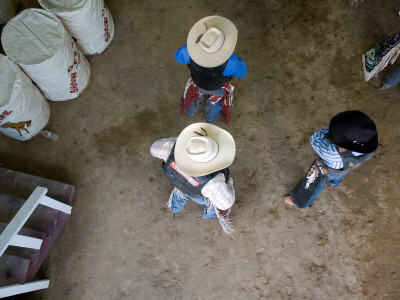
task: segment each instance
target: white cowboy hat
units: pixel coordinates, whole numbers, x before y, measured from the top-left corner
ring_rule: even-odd
[[[235,154],[235,143],[233,137],[225,130],[209,123],[194,123],[183,130],[178,137],[175,146],[175,150],[174,154],[176,163],[179,169],[188,175],[197,177],[207,175],[230,166],[234,160]]]
[[[230,20],[220,16],[210,16],[202,19],[195,24],[190,31],[187,40],[187,49],[192,60],[199,65],[208,68],[216,67],[227,61],[233,52],[237,41],[238,30]]]

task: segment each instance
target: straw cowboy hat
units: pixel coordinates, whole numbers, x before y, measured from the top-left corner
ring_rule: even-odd
[[[187,40],[187,49],[192,60],[199,65],[208,68],[216,67],[227,61],[233,52],[237,41],[238,32],[234,24],[229,20],[220,16],[210,16],[202,19],[195,24],[190,31]]]
[[[230,166],[234,159],[235,155],[235,143],[233,138],[230,133],[214,125],[207,123],[194,123],[183,130],[178,137],[175,146],[175,150],[174,154],[176,163],[179,169],[188,175],[197,177],[207,175]]]
[[[340,146],[349,150],[361,153],[370,153],[375,151],[378,147],[378,137],[375,123],[363,112],[355,110],[342,112],[334,116],[330,122],[328,135],[336,145]]]

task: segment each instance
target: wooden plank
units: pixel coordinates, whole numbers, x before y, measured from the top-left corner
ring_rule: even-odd
[[[26,278],[26,274],[28,270],[31,263],[30,259],[16,256],[11,254],[11,255],[6,251],[0,258],[0,286],[6,286],[16,284],[23,284],[27,282]],[[33,250],[36,251],[38,250]]]
[[[9,245],[14,236],[17,235],[20,230],[34,210],[40,202],[41,198],[47,193],[47,188],[37,187],[12,220],[1,234],[0,237],[0,257]]]
[[[26,200],[37,186],[48,188],[47,196],[69,205],[73,205],[73,201],[76,191],[74,186],[69,184],[36,176],[15,171],[3,168],[0,167],[0,193],[8,195]]]
[[[71,214],[72,207],[59,201],[58,201],[46,196],[45,196],[41,199],[40,204],[41,204],[57,210],[58,210],[67,214]]]
[[[48,288],[49,286],[49,280],[37,280],[39,281],[34,281],[23,284],[19,284],[1,287],[0,288],[0,298],[8,297],[11,296],[30,292],[42,289]]]
[[[70,184],[19,172],[0,167],[0,194],[7,195],[15,199],[5,198],[7,210],[9,206],[15,207],[18,203],[18,207],[14,210],[14,216],[32,192],[38,186],[44,187],[49,190],[45,195],[71,206],[72,207],[76,191],[75,187]],[[64,213],[50,208],[46,206],[39,205],[28,220],[24,226],[43,232],[47,234],[46,238],[34,236],[38,238],[43,238],[43,242],[40,251],[25,248],[13,247],[8,248],[6,252],[13,251],[21,251],[26,250],[33,251],[39,254],[39,258],[35,257],[34,262],[29,266],[25,282],[33,281],[38,270],[48,254],[52,246],[61,232],[70,215]],[[0,216],[2,216],[2,200],[0,195]],[[8,223],[12,220],[7,217],[0,219]],[[21,202],[15,203],[9,202],[16,199],[24,200]],[[47,223],[52,221],[53,227]],[[28,235],[21,231],[20,234]],[[55,214],[55,216],[49,216],[49,214]],[[14,284],[13,282],[6,285]]]
[[[33,249],[40,250],[41,245],[43,241],[44,240],[36,238],[17,234],[11,240],[9,245],[12,246],[28,248]]]

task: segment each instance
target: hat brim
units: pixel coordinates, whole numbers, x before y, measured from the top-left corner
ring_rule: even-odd
[[[235,49],[238,33],[236,26],[228,19],[220,16],[210,16],[202,19],[195,24],[191,29],[188,35],[187,42],[187,49],[192,60],[197,64],[203,67],[210,68],[216,67],[227,61]],[[219,50],[213,53],[207,53],[202,49],[199,37],[205,33],[211,27],[217,28],[223,32],[224,36],[224,40],[223,44]]]
[[[374,152],[378,147],[378,134],[376,134],[366,142],[362,144],[355,144],[345,136],[345,129],[346,123],[351,116],[355,113],[361,113],[357,111],[347,111],[338,114],[333,117],[329,125],[329,136],[335,144],[348,150],[365,154]]]
[[[188,175],[197,177],[207,175],[230,166],[234,160],[235,154],[235,143],[233,138],[230,133],[223,129],[214,125],[207,123],[195,123],[190,125],[183,130],[178,137],[175,146],[175,161],[179,169]],[[195,132],[202,134],[206,134],[217,142],[218,146],[218,153],[213,159],[207,162],[202,162],[202,163],[193,161],[187,154],[185,148],[188,140],[192,137],[197,137],[200,135]]]

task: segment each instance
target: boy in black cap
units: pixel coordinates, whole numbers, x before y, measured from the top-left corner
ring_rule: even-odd
[[[378,148],[378,137],[375,123],[363,112],[353,110],[340,113],[333,117],[329,125],[313,134],[310,139],[310,143],[319,156],[313,163],[306,175],[298,185],[290,192],[289,196],[284,197],[285,203],[296,206],[300,208],[305,208],[311,206],[323,189],[326,183],[330,184],[334,186],[338,186],[346,174],[371,158],[376,152]]]

